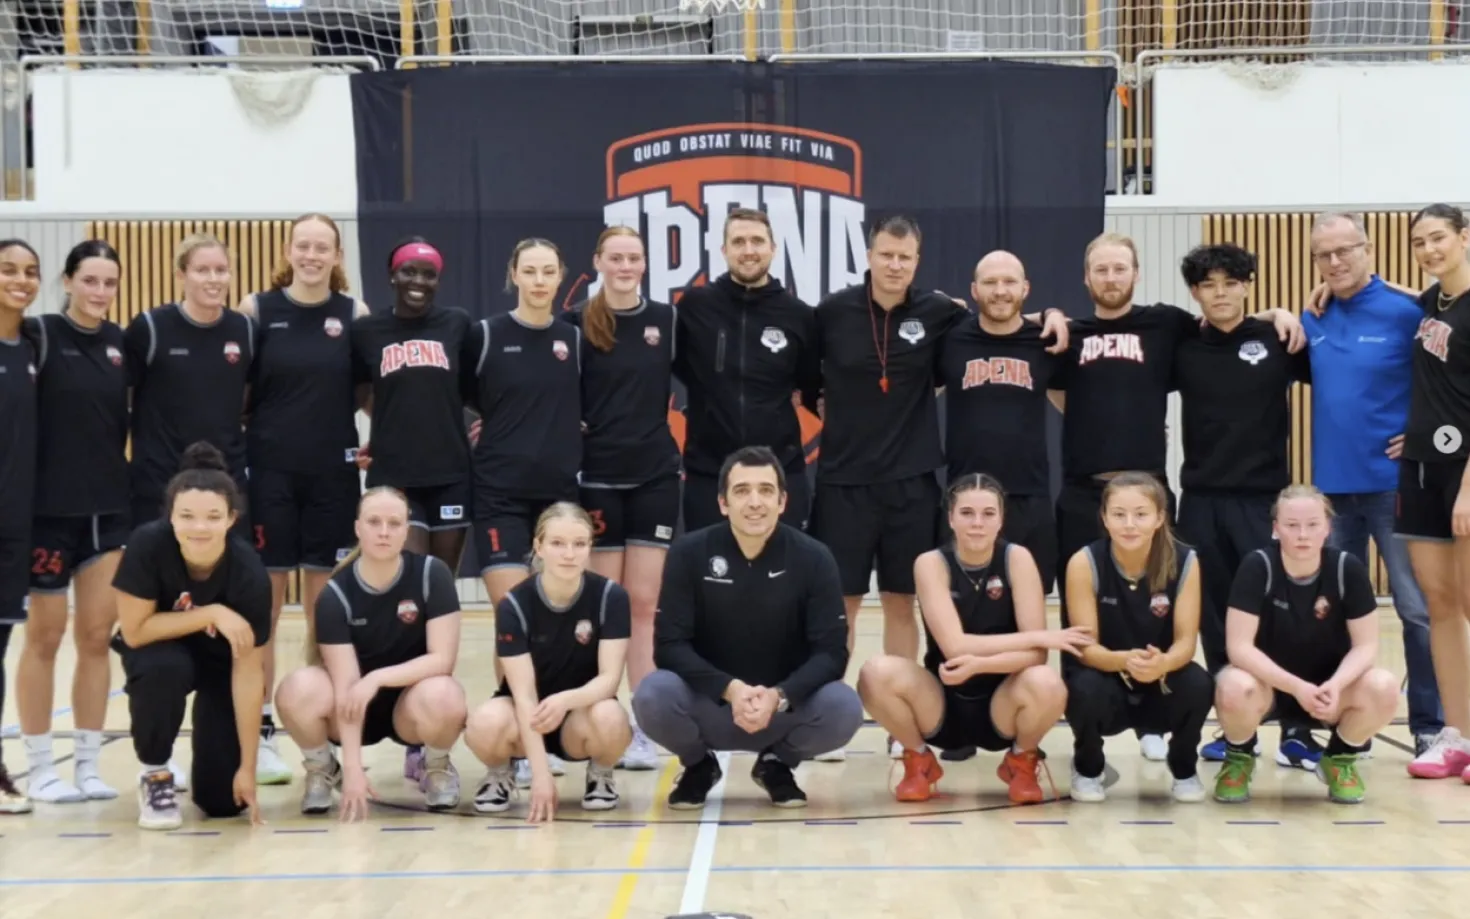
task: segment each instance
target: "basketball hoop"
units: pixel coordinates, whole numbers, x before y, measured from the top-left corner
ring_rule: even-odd
[[[686,11],[699,11],[712,9],[717,13],[722,13],[728,5],[734,11],[751,11],[765,8],[765,0],[680,0],[680,9]]]

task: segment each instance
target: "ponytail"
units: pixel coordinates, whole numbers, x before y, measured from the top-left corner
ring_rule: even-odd
[[[615,319],[607,302],[604,285],[598,292],[590,298],[585,308],[582,322],[583,332],[588,342],[599,351],[610,352],[615,345]],[[642,241],[637,231],[625,225],[616,225],[604,229],[597,239],[594,256],[601,256],[606,241],[617,236],[628,236]]]

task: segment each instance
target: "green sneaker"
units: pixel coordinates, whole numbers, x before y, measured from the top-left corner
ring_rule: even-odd
[[[1255,766],[1255,759],[1249,753],[1231,750],[1227,750],[1225,759],[1216,781],[1214,795],[1217,801],[1230,804],[1244,803],[1250,800],[1250,784]]]
[[[1317,769],[1318,777],[1327,784],[1329,800],[1342,804],[1357,804],[1363,801],[1365,793],[1365,786],[1358,768],[1358,754],[1343,754],[1330,756],[1325,755],[1320,759]]]

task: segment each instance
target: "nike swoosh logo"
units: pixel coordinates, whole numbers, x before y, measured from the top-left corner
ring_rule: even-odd
[[[780,571],[768,572],[768,578],[772,578],[779,577],[785,573],[784,569]]]

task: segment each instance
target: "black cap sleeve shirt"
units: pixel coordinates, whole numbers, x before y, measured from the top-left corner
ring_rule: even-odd
[[[178,472],[184,450],[197,441],[209,442],[223,453],[236,480],[243,482],[246,464],[246,440],[242,422],[246,392],[257,347],[256,325],[250,317],[229,308],[212,324],[201,324],[188,317],[180,304],[168,304],[145,312],[131,322],[125,334],[125,361],[132,389],[132,485],[135,499],[161,498],[167,482]]]
[[[92,330],[78,325],[64,314],[47,314],[30,320],[38,348],[38,378],[39,441],[34,513],[39,517],[81,517],[119,513],[129,510],[130,495],[128,462],[126,452],[129,417],[123,329],[109,321]]]
[[[38,426],[36,349],[31,339],[23,335],[13,340],[0,340],[0,437],[5,438],[0,454],[0,534],[28,540],[33,513],[36,469]],[[0,622],[14,611],[0,609]]]
[[[943,294],[910,289],[902,303],[887,311],[871,300],[866,282],[834,293],[816,306],[816,325],[821,364],[824,409],[818,475],[822,482],[839,485],[866,485],[899,480],[933,472],[944,464],[935,394],[934,365],[945,334],[968,315],[963,308]]]
[[[1197,559],[1191,548],[1175,540],[1175,548],[1178,564],[1176,573],[1160,591],[1153,591],[1146,577],[1133,581],[1121,572],[1111,552],[1110,540],[1106,536],[1086,547],[1092,573],[1098,620],[1098,643],[1110,651],[1125,651],[1145,648],[1151,645],[1165,651],[1174,643],[1174,609],[1178,589]]]
[[[614,345],[609,352],[594,347],[583,332],[581,340],[582,365],[581,376],[582,419],[587,426],[582,445],[581,486],[589,488],[634,486],[679,473],[680,453],[667,422],[672,390],[671,368],[675,355],[676,307],[658,302],[644,300],[630,310],[610,310],[614,320]],[[563,317],[579,329],[584,329],[586,303],[581,303]]]
[[[428,653],[427,624],[434,619],[461,611],[455,579],[446,564],[435,557],[403,552],[398,576],[384,589],[375,589],[362,580],[359,560],[333,575],[317,601],[315,616],[317,641],[323,645],[352,645],[363,674],[412,661]]]
[[[419,317],[399,317],[388,311],[359,318],[351,328],[354,381],[372,386],[371,447],[372,462],[367,473],[367,486],[388,485],[401,488],[449,485],[469,480],[469,448],[465,409],[470,370],[479,356],[470,345],[472,322],[468,314],[457,308],[434,306]]]
[[[271,631],[271,587],[267,572],[252,546],[234,535],[227,537],[225,554],[206,580],[195,580],[189,573],[170,521],[156,519],[132,532],[112,584],[116,589],[134,597],[155,602],[159,613],[182,612],[216,604],[224,605],[242,617],[251,627],[257,648],[268,643]],[[201,631],[179,638],[197,657],[227,672],[231,668],[233,656],[229,641],[222,635],[209,636]]]
[[[586,572],[576,596],[565,606],[554,605],[545,595],[540,574],[523,581],[502,600],[496,610],[497,652],[502,660],[530,654],[535,675],[537,698],[581,688],[599,675],[599,650],[601,641],[627,640],[630,635],[630,607],[627,593],[620,585],[592,572]],[[502,680],[501,692],[509,692],[508,684]]]
[[[1440,297],[1440,286],[1436,284],[1420,296],[1419,303],[1425,314],[1415,337],[1417,346],[1413,351],[1413,379],[1410,408],[1403,451],[1403,458],[1416,462],[1429,463],[1465,460],[1470,454],[1470,292],[1443,304]],[[1443,427],[1453,428],[1460,435],[1456,438],[1435,435]]]
[[[1166,468],[1167,440],[1166,434],[1167,398],[1173,386],[1174,351],[1181,341],[1199,335],[1199,317],[1170,304],[1136,305],[1120,318],[1103,319],[1093,316],[1073,320],[1070,327],[1063,436],[1063,477],[1068,481],[1078,482],[1103,473],[1134,470],[1163,474]]]
[[[1287,451],[1291,419],[1288,392],[1292,382],[1310,382],[1310,365],[1306,350],[1289,355],[1272,324],[1249,316],[1228,333],[1208,325],[1198,337],[1183,341],[1176,352],[1176,380],[1182,403],[1182,438],[1184,455],[1180,484],[1189,491],[1228,494],[1277,493],[1291,482]]]
[[[980,636],[1010,635],[1018,632],[1009,567],[1011,546],[1005,539],[996,539],[990,563],[981,568],[968,568],[961,564],[951,543],[939,549],[948,569],[950,594],[964,634]],[[976,675],[957,687],[944,686],[944,692],[969,700],[988,699],[1011,674],[1007,673],[987,673]],[[937,677],[947,658],[925,622],[926,650],[923,667]]]
[[[1010,335],[994,335],[979,327],[978,316],[972,315],[945,335],[940,351],[936,382],[945,388],[946,450],[949,481],[970,473],[986,473],[998,479],[1009,495],[1050,495],[1050,464],[1047,439],[1048,390],[1061,387],[1067,356],[1047,354],[1048,341],[1042,338],[1041,327],[1029,322]]]

